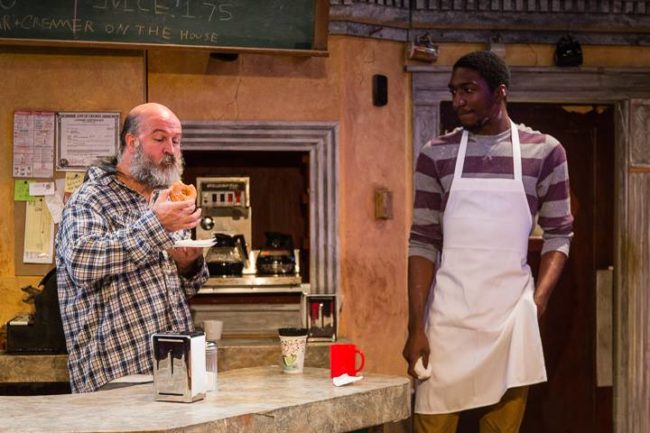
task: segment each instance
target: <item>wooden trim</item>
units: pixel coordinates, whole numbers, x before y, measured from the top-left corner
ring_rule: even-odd
[[[614,337],[613,345],[614,349],[613,395],[614,407],[613,415],[614,433],[624,433],[631,431],[630,426],[633,422],[635,417],[631,412],[631,403],[634,399],[634,389],[628,389],[629,379],[628,365],[630,356],[636,356],[631,347],[631,341],[634,337],[628,332],[629,320],[629,312],[635,301],[628,294],[626,289],[629,277],[622,266],[629,261],[629,251],[626,247],[629,222],[629,177],[627,170],[629,155],[629,142],[627,129],[630,115],[630,101],[621,101],[616,107],[620,115],[619,120],[615,122],[615,208],[614,269],[613,327]]]
[[[327,51],[329,16],[329,0],[315,0],[314,32],[313,49],[320,52]]]
[[[231,53],[268,54],[295,56],[326,57],[330,54],[324,49],[313,49],[309,50],[293,49],[267,48],[240,47],[218,46],[190,45],[168,44],[153,44],[130,42],[81,41],[70,41],[30,39],[18,39],[0,38],[0,45],[27,47],[45,47],[79,49],[93,49],[98,50],[103,49],[116,51],[120,50],[125,52],[129,50],[138,52],[147,49],[182,50],[180,51],[194,50],[208,52]]]
[[[508,96],[508,101],[519,102],[600,103],[615,103],[619,101],[636,98],[650,98],[650,69],[610,69],[582,67],[576,68],[545,67],[511,67],[511,89]],[[415,105],[434,105],[443,100],[450,100],[448,81],[451,74],[451,67],[432,65],[406,65],[406,72],[413,72],[413,100]]]
[[[629,173],[641,173],[650,174],[650,166],[632,166],[628,168]]]
[[[496,2],[469,0],[424,0],[396,2],[388,2],[381,0],[330,0],[330,33],[399,41],[412,40],[425,33],[429,33],[437,43],[449,42],[486,43],[496,37],[503,43],[533,43],[554,44],[570,29],[573,36],[584,45],[613,45],[636,46],[647,44],[650,21],[644,4],[635,5],[631,2],[614,4],[609,0],[593,0],[588,3],[583,0],[539,0],[535,2]]]

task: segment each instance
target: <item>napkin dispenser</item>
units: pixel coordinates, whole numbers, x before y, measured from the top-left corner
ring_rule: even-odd
[[[168,332],[156,333],[151,336],[155,400],[162,401],[185,402],[193,402],[204,398],[206,390],[206,359],[205,355],[206,341],[205,333],[201,331],[175,333]]]

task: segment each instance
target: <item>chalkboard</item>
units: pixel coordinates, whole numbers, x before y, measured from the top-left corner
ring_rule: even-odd
[[[99,46],[105,45],[174,46],[209,48],[218,51],[238,51],[285,50],[298,53],[324,51],[326,47],[329,0],[0,0],[0,41],[15,43],[38,43],[49,45],[81,44]]]

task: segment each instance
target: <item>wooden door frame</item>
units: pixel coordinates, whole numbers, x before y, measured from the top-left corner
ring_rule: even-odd
[[[552,67],[512,67],[510,102],[536,102],[600,104],[613,104],[615,109],[616,154],[615,167],[615,228],[614,275],[614,432],[619,433],[643,433],[650,422],[650,342],[650,295],[646,282],[650,280],[650,238],[648,203],[648,193],[650,189],[650,121],[650,70],[641,69],[564,68]],[[413,165],[422,146],[431,138],[439,134],[439,102],[450,100],[447,84],[451,75],[451,67],[410,65],[405,69],[412,74],[412,149]]]

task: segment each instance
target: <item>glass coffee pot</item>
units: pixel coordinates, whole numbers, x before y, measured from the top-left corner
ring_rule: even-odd
[[[240,276],[247,260],[248,256],[245,239],[244,235],[239,234],[232,236],[222,233],[215,233],[215,243],[208,251],[205,259],[211,276]]]
[[[263,275],[289,275],[295,273],[296,261],[293,248],[293,241],[291,235],[273,232],[266,232],[266,243],[265,247],[259,251],[256,261],[256,265],[257,273]]]

